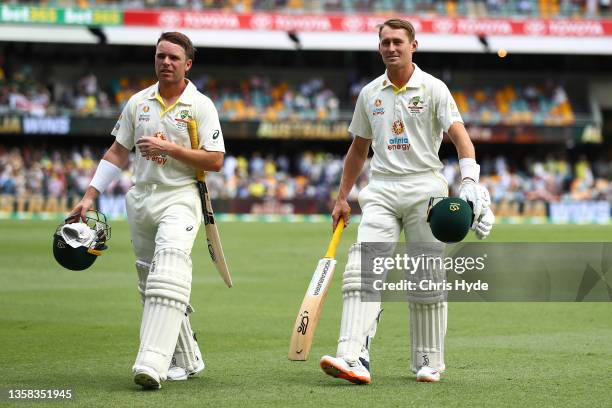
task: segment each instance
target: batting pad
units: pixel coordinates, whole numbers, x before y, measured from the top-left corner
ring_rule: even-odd
[[[442,372],[445,368],[444,359],[444,341],[446,333],[447,323],[447,302],[440,302],[427,304],[419,303],[410,303],[411,348],[412,348],[411,365],[411,369],[415,374],[420,368],[425,365]]]
[[[183,319],[182,319],[177,341],[173,356],[176,365],[185,369],[187,373],[191,373],[195,371],[197,367],[196,349],[198,349],[198,345],[196,341],[195,336],[190,324],[189,315],[194,311],[189,305]]]
[[[144,306],[145,300],[145,296],[146,284],[151,264],[143,260],[138,259],[135,264],[139,280],[138,285],[138,290],[141,298],[141,302]]]
[[[141,331],[141,342],[138,355],[133,370],[143,366],[153,369],[159,374],[161,379],[165,381],[182,322],[185,316],[189,300],[191,285],[191,260],[185,252],[172,248],[165,248],[155,254],[148,276],[145,293],[145,301]]]
[[[354,361],[361,357],[369,358],[369,348],[371,341],[375,334],[380,313],[380,301],[372,301],[366,302],[362,301],[362,291],[373,287],[362,282],[361,259],[361,244],[355,243],[350,248],[347,262],[343,277],[343,310],[337,352],[337,357],[341,357],[348,361]]]
[[[418,258],[422,261],[417,269],[410,272],[406,277],[406,279],[415,283],[415,287],[419,290],[412,290],[407,292],[407,299],[409,302],[426,303],[436,303],[446,301],[447,293],[443,288],[443,284],[446,279],[446,272],[442,262],[444,249],[444,244],[437,242],[432,242],[428,243],[406,243],[406,254],[413,258]],[[427,290],[420,289],[422,282],[426,283]]]

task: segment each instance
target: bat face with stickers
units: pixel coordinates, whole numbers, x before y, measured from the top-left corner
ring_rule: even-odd
[[[197,185],[201,201],[205,226],[207,245],[210,256],[218,272],[228,287],[232,287],[233,283],[224,255],[217,227],[215,223],[214,214],[210,198],[205,181],[204,170],[196,170]],[[188,121],[188,131],[192,149],[199,149],[199,140],[197,126],[195,120]]]
[[[294,326],[291,338],[288,356],[288,360],[299,361],[306,361],[312,345],[314,334],[325,299],[335,271],[336,261],[334,258],[336,249],[339,243],[344,227],[344,220],[340,218],[324,258],[320,259],[311,280],[297,316]]]

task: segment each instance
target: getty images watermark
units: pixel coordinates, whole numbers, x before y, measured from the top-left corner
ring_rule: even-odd
[[[612,243],[471,243],[448,245],[437,243],[369,243],[361,243],[361,293],[363,301],[412,301],[416,300],[481,301],[612,301]]]
[[[381,291],[389,290],[410,291],[464,291],[468,293],[472,291],[488,291],[488,283],[480,280],[473,282],[462,279],[455,279],[449,282],[445,279],[439,280],[440,275],[434,274],[423,274],[423,271],[446,271],[451,270],[460,275],[469,272],[485,270],[485,262],[488,254],[477,257],[468,257],[434,256],[422,254],[415,256],[411,256],[406,253],[398,253],[393,256],[381,256],[372,258],[372,273],[379,276],[379,279],[374,279],[372,283],[374,290]],[[386,282],[386,275],[389,270],[401,271],[413,277],[412,279],[402,279],[397,282]]]

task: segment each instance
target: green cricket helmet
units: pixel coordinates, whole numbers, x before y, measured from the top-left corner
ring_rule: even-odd
[[[435,199],[433,196],[429,202],[427,220],[435,238],[442,242],[449,243],[454,243],[463,240],[467,234],[473,221],[473,212],[471,204],[464,200],[456,197],[450,197],[444,198],[434,204]]]
[[[77,218],[73,217],[68,218],[56,228],[53,238],[53,254],[57,262],[66,269],[78,271],[89,268],[107,247],[105,243],[110,237],[110,227],[107,222],[105,215],[97,211],[89,211],[86,216],[86,222],[71,222]]]

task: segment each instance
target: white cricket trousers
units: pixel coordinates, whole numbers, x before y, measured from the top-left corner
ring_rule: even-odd
[[[397,176],[372,174],[370,183],[360,191],[358,199],[362,212],[362,216],[358,231],[358,242],[399,242],[400,234],[403,227],[406,242],[437,242],[427,222],[427,206],[431,197],[448,197],[448,184],[441,174],[432,170],[426,172]]]
[[[202,209],[197,186],[193,184],[178,187],[144,183],[131,187],[126,196],[126,205],[133,249],[137,259],[151,263],[155,252],[165,248],[171,248],[178,249],[190,255],[196,237],[203,218]]]

